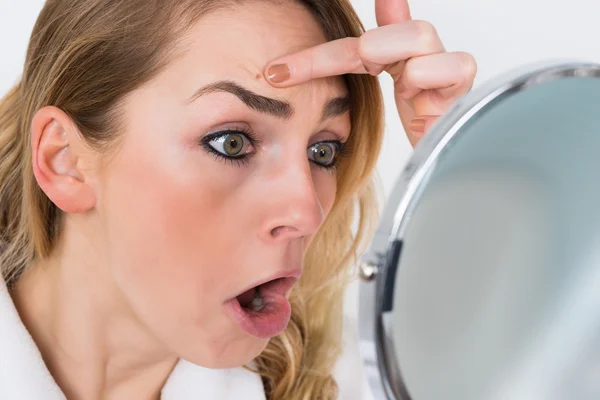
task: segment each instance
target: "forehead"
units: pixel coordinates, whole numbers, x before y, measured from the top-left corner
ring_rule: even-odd
[[[311,93],[327,93],[327,95],[339,95],[347,92],[342,79],[338,77],[318,80],[292,88],[284,89],[276,89],[264,80],[263,73],[266,65],[278,57],[323,43],[327,41],[320,25],[305,6],[291,1],[272,2],[268,1],[249,1],[235,7],[222,10],[208,15],[196,23],[183,40],[184,54],[173,63],[170,76],[171,85],[180,87],[181,91],[191,94],[200,86],[219,80],[233,80],[262,95],[283,98],[293,96],[300,91],[306,93],[309,87]]]

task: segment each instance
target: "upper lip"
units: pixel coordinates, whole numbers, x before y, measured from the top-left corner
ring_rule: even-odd
[[[274,280],[278,279],[285,278],[283,283],[277,288],[286,294],[300,278],[302,274],[302,268],[294,268],[296,269],[282,270],[277,272],[271,275],[256,281],[248,286],[237,294],[234,298],[244,293],[253,288]]]

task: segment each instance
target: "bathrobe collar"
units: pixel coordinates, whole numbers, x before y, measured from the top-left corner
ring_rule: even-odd
[[[23,324],[8,291],[4,281],[0,276],[0,399],[23,400],[39,399],[54,400],[66,400],[66,398],[50,374],[33,339]],[[264,388],[259,375],[241,368],[214,370],[195,365],[184,360],[180,360],[169,377],[162,391],[161,400],[193,400],[202,399],[225,400],[235,399],[256,400],[265,400]]]

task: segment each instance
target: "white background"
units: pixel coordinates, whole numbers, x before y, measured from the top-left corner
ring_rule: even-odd
[[[510,69],[532,62],[548,59],[577,59],[600,62],[600,3],[593,0],[572,0],[568,2],[556,0],[411,0],[413,18],[428,20],[435,25],[448,51],[462,50],[472,53],[478,61],[479,70],[476,86]],[[39,0],[0,0],[0,95],[4,94],[16,81],[21,71],[30,32],[43,2]],[[386,137],[378,168],[384,194],[388,194],[398,174],[410,155],[411,150],[395,110],[391,80],[388,76],[382,76],[381,81],[384,87],[387,117]],[[373,0],[352,0],[367,29],[376,28]],[[356,323],[357,289],[354,285],[347,295],[347,315]]]

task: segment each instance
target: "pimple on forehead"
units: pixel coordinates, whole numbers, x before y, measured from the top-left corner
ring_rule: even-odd
[[[266,66],[268,61],[261,60],[254,56],[245,54],[244,56],[238,55],[234,57],[230,56],[228,58],[228,62],[229,74],[231,78],[237,77],[243,80],[253,79],[254,81],[258,81],[262,79],[264,66]]]

